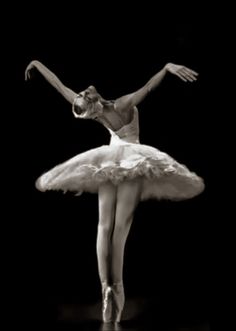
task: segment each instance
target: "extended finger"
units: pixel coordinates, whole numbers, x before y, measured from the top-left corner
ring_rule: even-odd
[[[186,74],[188,74],[192,79],[197,80],[197,75],[195,75],[191,70],[187,70],[185,67],[184,72],[185,70]]]
[[[176,74],[179,78],[185,82],[187,82],[187,79],[183,76],[181,75],[183,74],[177,73]]]
[[[184,67],[184,69],[195,76],[196,76],[200,75],[195,71],[186,67]]]
[[[178,72],[179,74],[187,80],[192,82],[193,80],[193,78],[189,76],[189,74],[185,72],[183,68],[181,68]]]
[[[182,71],[183,75],[187,78],[191,80],[189,81],[195,81],[196,79],[196,77],[190,73],[188,72],[183,68]]]

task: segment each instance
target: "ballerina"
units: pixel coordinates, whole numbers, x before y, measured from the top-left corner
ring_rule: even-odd
[[[168,63],[142,87],[136,91],[113,100],[106,100],[99,94],[93,85],[78,94],[65,86],[54,73],[38,61],[32,61],[27,67],[25,73],[25,80],[31,79],[32,70],[37,69],[44,77],[72,106],[72,111],[75,117],[81,119],[92,119],[100,123],[109,131],[111,136],[110,144],[89,150],[77,155],[40,176],[36,182],[36,186],[40,191],[53,190],[72,191],[79,195],[84,192],[98,193],[99,207],[99,218],[97,234],[97,251],[98,269],[101,285],[103,305],[102,310],[102,317],[104,322],[120,322],[125,302],[125,296],[123,282],[123,269],[125,245],[133,219],[133,215],[139,201],[153,198],[158,199],[181,200],[193,198],[201,193],[204,189],[204,183],[203,179],[167,154],[153,147],[139,143],[139,116],[137,106],[152,91],[161,83],[168,72],[175,75],[185,82],[192,82],[196,81],[198,74],[185,66]]]

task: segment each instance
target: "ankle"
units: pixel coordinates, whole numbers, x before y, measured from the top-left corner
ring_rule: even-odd
[[[101,285],[102,289],[105,289],[110,286],[109,282],[108,281],[105,281],[101,282]]]
[[[113,281],[112,286],[119,287],[123,287],[123,281],[118,281],[120,282],[114,282]]]

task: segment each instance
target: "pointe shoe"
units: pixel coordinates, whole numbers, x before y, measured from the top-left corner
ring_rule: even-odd
[[[112,285],[113,299],[114,306],[113,309],[113,317],[114,321],[119,323],[121,319],[121,317],[125,302],[125,297],[123,283],[121,282],[119,283],[115,283]]]
[[[103,303],[102,312],[103,322],[105,323],[109,323],[113,321],[112,312],[112,291],[111,287],[106,284],[108,283],[103,283],[102,286],[102,291]]]
[[[120,323],[103,323],[100,328],[99,331],[120,331],[124,329],[118,324]]]

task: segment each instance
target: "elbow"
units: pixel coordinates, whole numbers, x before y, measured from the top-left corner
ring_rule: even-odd
[[[153,89],[150,85],[147,89],[147,94],[151,93]]]
[[[152,93],[153,87],[153,86],[151,82],[149,84],[148,82],[146,86],[145,87],[145,95],[148,95],[151,91]]]
[[[34,66],[40,65],[41,64],[38,60],[34,60],[30,62],[32,63],[31,64]]]

